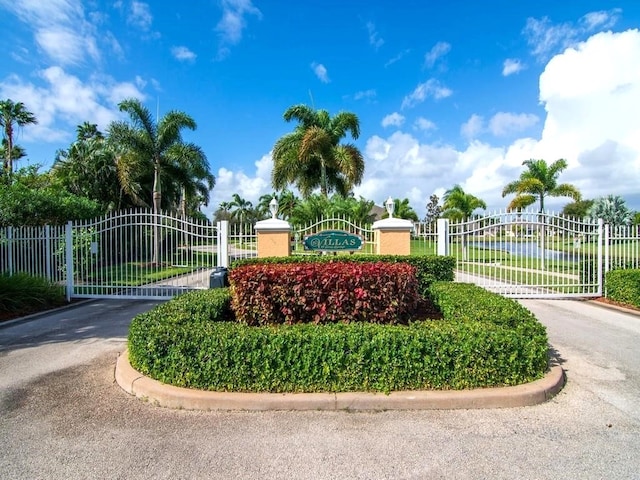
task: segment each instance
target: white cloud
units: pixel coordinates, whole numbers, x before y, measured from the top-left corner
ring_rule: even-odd
[[[262,12],[252,4],[251,0],[222,0],[222,17],[219,21],[216,27],[220,40],[219,50],[218,54],[219,58],[223,58],[227,56],[229,52],[229,46],[238,44],[242,38],[243,32],[247,25],[246,16],[252,15],[262,19]]]
[[[179,61],[191,62],[195,61],[197,55],[186,47],[184,46],[174,46],[171,50],[172,55]]]
[[[133,0],[131,4],[130,11],[127,19],[127,23],[136,27],[145,32],[150,30],[153,18],[148,4],[137,0]]]
[[[438,129],[435,123],[434,122],[423,117],[419,117],[415,120],[414,124],[414,128],[420,130],[425,131]]]
[[[374,24],[371,22],[367,22],[366,26],[369,36],[369,42],[376,50],[380,48],[384,43],[384,41],[379,35]]]
[[[25,140],[33,141],[58,142],[62,140],[69,140],[77,125],[88,120],[99,125],[100,129],[105,130],[110,122],[119,117],[117,103],[126,97],[135,97],[143,100],[144,96],[133,82],[116,82],[110,77],[95,77],[86,82],[65,72],[61,67],[50,67],[37,73],[42,85],[24,81],[15,75],[0,81],[0,98],[18,98],[25,103],[26,107],[35,114],[38,124],[25,129]]]
[[[504,61],[503,66],[502,75],[507,76],[518,73],[524,69],[525,67],[519,59],[513,59],[509,58]]]
[[[234,193],[238,193],[243,198],[251,202],[256,205],[261,195],[272,192],[271,183],[271,172],[274,164],[270,153],[263,156],[254,163],[256,170],[249,175],[242,171],[233,171],[223,167],[219,169],[216,175],[216,184],[214,188],[210,193],[210,202],[205,212],[210,219],[222,201],[229,201]]]
[[[385,68],[397,62],[410,53],[411,49],[405,49],[387,61],[384,66]]]
[[[356,100],[367,99],[372,99],[376,97],[377,93],[375,89],[368,89],[370,90],[356,92],[354,95],[354,99]]]
[[[418,85],[411,94],[404,97],[401,107],[403,109],[408,107],[412,107],[424,101],[428,98],[431,97],[437,100],[448,97],[454,93],[450,89],[440,84],[441,83],[437,80],[433,78],[425,82]]]
[[[316,63],[317,62],[312,62],[310,66],[313,71],[320,81],[324,83],[329,83],[330,81],[326,67],[322,64]]]
[[[550,56],[577,44],[585,36],[591,34],[597,29],[604,29],[612,27],[619,18],[621,10],[617,8],[607,11],[598,11],[588,13],[581,18],[577,24],[569,22],[554,25],[547,16],[540,19],[528,18],[523,32],[532,50],[532,54],[541,61],[548,60]]]
[[[61,65],[76,65],[82,63],[87,57],[96,61],[100,59],[100,53],[97,46],[95,27],[86,20],[83,5],[80,0],[49,0],[45,2],[37,0],[25,0],[21,1],[3,1],[2,3],[5,8],[17,16],[19,20],[33,30],[36,44],[50,59]]]
[[[396,112],[388,115],[384,117],[381,123],[382,127],[394,126],[399,127],[403,124],[405,120],[404,116]]]
[[[468,139],[472,139],[479,135],[480,133],[484,131],[484,118],[481,116],[476,114],[472,114],[468,121],[463,124],[460,131],[462,136]]]
[[[430,51],[425,54],[425,67],[432,68],[435,64],[437,60],[447,54],[451,49],[451,45],[446,42],[439,41],[434,45]]]
[[[503,136],[514,133],[523,131],[537,124],[539,119],[536,115],[523,113],[519,114],[515,114],[506,112],[499,112],[490,119],[488,128],[491,133],[496,136]]]

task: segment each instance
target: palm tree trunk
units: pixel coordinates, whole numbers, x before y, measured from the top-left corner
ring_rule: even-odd
[[[152,263],[157,266],[159,262],[160,246],[159,223],[160,217],[161,199],[162,197],[160,188],[160,171],[157,162],[154,173],[153,196],[153,206],[154,222],[153,245]]]

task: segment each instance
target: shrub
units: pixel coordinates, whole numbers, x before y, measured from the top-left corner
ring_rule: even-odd
[[[204,301],[210,294],[220,306],[206,313],[193,306],[188,314],[173,302],[191,304],[193,300],[180,297],[134,318],[129,331],[129,356],[132,366],[141,372],[163,382],[179,386],[220,391],[282,392],[388,391],[419,389],[457,389],[520,384],[542,377],[547,367],[547,339],[544,327],[537,322],[531,313],[511,300],[469,285],[436,283],[432,287],[434,298],[447,312],[443,321],[420,321],[405,325],[384,325],[360,322],[319,325],[305,324],[251,327],[238,322],[214,321],[227,310],[222,305],[231,301],[228,289],[212,290],[198,299]],[[465,300],[471,294],[473,302]]]
[[[640,270],[614,270],[607,272],[605,277],[607,297],[615,301],[638,307],[640,308]]]
[[[455,258],[447,256],[410,256],[354,254],[349,256],[343,255],[333,256],[325,255],[297,256],[262,258],[257,258],[238,260],[232,263],[231,269],[245,265],[266,264],[278,264],[305,263],[314,262],[318,263],[342,261],[355,262],[372,262],[405,263],[415,267],[419,293],[423,296],[427,297],[429,286],[435,281],[454,281]]]
[[[390,264],[385,262],[363,263],[339,261],[322,264],[313,263],[261,265],[247,265],[233,269],[230,273],[233,308],[237,318],[248,325],[288,324],[301,323],[326,323],[360,321],[380,323],[404,323],[410,314],[414,314],[420,299],[414,267],[406,264]]]
[[[26,314],[63,305],[66,301],[63,287],[52,282],[44,278],[21,273],[10,275],[4,273],[0,275],[0,313],[11,314]]]

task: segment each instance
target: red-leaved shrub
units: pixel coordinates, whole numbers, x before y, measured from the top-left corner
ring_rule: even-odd
[[[344,322],[363,321],[378,323],[402,323],[415,311],[421,300],[418,290],[415,267],[401,263],[393,264],[386,262],[361,263],[345,261],[326,263],[250,265],[234,268],[229,274],[232,291],[232,306],[238,320],[249,325]]]

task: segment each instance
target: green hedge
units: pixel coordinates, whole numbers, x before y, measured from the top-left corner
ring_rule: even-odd
[[[17,314],[24,315],[45,309],[60,306],[66,303],[65,293],[63,287],[44,278],[21,273],[10,275],[4,273],[0,275],[0,318],[2,318],[2,314]]]
[[[640,270],[635,269],[633,270],[613,270],[606,273],[605,281],[607,296],[612,300],[634,306],[640,308]]]
[[[373,255],[355,254],[353,255],[312,255],[246,259],[234,261],[231,265],[232,269],[238,266],[256,264],[290,263],[311,262],[333,262],[338,261],[361,262],[374,262],[407,263],[415,267],[418,284],[419,293],[426,297],[428,293],[429,286],[436,281],[454,281],[455,257],[445,256],[408,256],[386,255]]]
[[[193,307],[189,310],[178,308],[174,302],[194,305],[188,294],[135,317],[129,331],[129,353],[132,366],[142,373],[163,382],[179,386],[219,391],[281,392],[390,391],[420,389],[458,389],[521,384],[542,377],[547,368],[547,339],[545,329],[527,310],[510,300],[469,285],[435,283],[432,287],[434,300],[443,310],[444,320],[414,322],[406,327],[364,323],[251,327],[232,321],[215,321],[228,314],[229,293],[226,288],[204,292],[198,301],[210,298],[218,306],[209,310]]]

